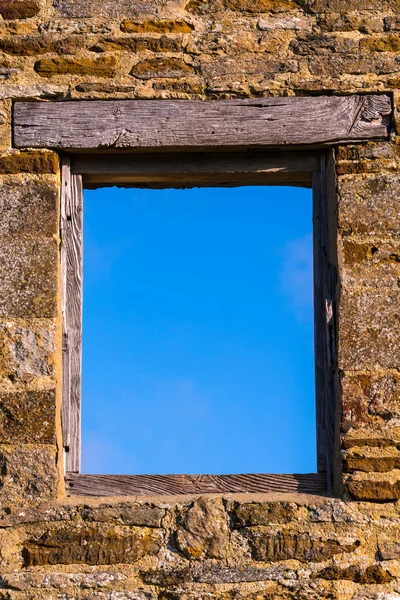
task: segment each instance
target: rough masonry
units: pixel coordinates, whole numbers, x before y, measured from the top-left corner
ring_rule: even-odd
[[[0,575],[0,600],[394,600],[400,597],[400,134],[400,0],[55,0],[0,0]],[[12,145],[12,103],[17,100],[44,100],[164,98],[208,99],[292,95],[365,93],[390,93],[395,114],[390,141],[336,147],[339,281],[339,376],[342,395],[341,421],[343,492],[340,498],[274,495],[94,499],[67,497],[64,490],[60,432],[61,337],[59,251],[60,156],[45,149],[18,151]]]

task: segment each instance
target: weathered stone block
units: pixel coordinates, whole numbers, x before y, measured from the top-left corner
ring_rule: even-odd
[[[27,234],[51,236],[58,232],[58,217],[59,187],[54,183],[25,178],[24,180],[6,180],[0,181],[0,235],[8,234],[13,235]]]
[[[361,543],[357,540],[352,543],[344,543],[338,540],[317,538],[312,537],[307,533],[296,533],[288,530],[272,531],[261,528],[242,530],[248,541],[253,559],[257,561],[277,562],[283,560],[297,560],[304,563],[313,562],[322,562],[330,559],[337,555],[349,553],[353,552]]]
[[[8,512],[18,506],[26,507],[56,498],[59,473],[56,463],[56,447],[49,445],[0,445],[0,509]]]
[[[391,538],[386,536],[382,535],[378,539],[378,546],[379,558],[382,560],[398,560],[400,557],[400,544],[398,541],[390,539]]]
[[[400,417],[400,378],[397,374],[391,373],[384,374],[379,371],[375,373],[349,374],[345,373],[342,377],[341,383],[342,389],[342,431],[346,432],[352,429],[360,429],[367,426],[372,427],[382,428],[391,420],[397,421]]]
[[[80,513],[83,520],[90,522],[113,523],[121,525],[136,526],[153,527],[158,528],[162,526],[162,520],[166,514],[166,510],[158,507],[147,505],[135,505],[123,503],[116,506],[108,505],[102,505],[98,507],[85,507]]]
[[[53,529],[36,539],[32,538],[25,544],[22,552],[25,566],[67,565],[76,564],[100,565],[131,564],[146,556],[155,555],[160,549],[162,541],[162,533],[154,529],[140,529],[96,527],[75,527],[71,525],[67,528]]]
[[[57,174],[59,169],[59,159],[57,153],[47,152],[29,151],[13,152],[0,156],[0,175],[17,174],[22,173],[35,174],[33,173],[48,174]]]
[[[157,33],[161,34],[172,33],[178,34],[179,33],[189,33],[195,28],[192,24],[182,20],[169,20],[171,19],[159,20],[135,21],[127,19],[121,23],[120,28],[123,33]]]
[[[400,19],[398,16],[394,15],[392,16],[386,16],[384,19],[385,31],[400,31]]]
[[[7,54],[13,55],[32,56],[48,53],[69,54],[74,54],[79,51],[84,43],[84,39],[80,36],[75,36],[63,38],[50,35],[30,35],[28,36],[17,36],[0,38],[0,50]]]
[[[58,250],[57,243],[54,239],[40,238],[15,238],[3,236],[0,243],[0,278],[2,282],[0,290],[0,315],[8,317],[52,317],[56,315],[58,291],[57,286],[58,260]]]
[[[385,27],[383,18],[373,13],[368,15],[364,11],[361,13],[357,11],[349,12],[344,12],[336,12],[322,13],[317,16],[317,23],[322,32],[355,31],[366,34],[383,32]]]
[[[321,56],[311,56],[308,60],[308,65],[310,73],[315,76],[329,76],[337,78],[346,74],[353,75],[373,74],[380,75],[398,73],[400,70],[400,57],[396,54],[362,54],[357,52],[352,54],[328,54]]]
[[[76,85],[75,89],[77,92],[81,92],[91,97],[96,96],[94,97],[100,98],[109,97],[109,95],[123,94],[125,97],[125,95],[129,98],[131,93],[137,90],[136,85],[116,85],[103,83],[89,83],[80,83]]]
[[[177,548],[186,556],[193,559],[207,558],[223,558],[227,555],[229,539],[228,532],[227,516],[221,499],[211,499],[201,498],[194,502],[192,507],[187,510],[182,517],[180,526],[175,535]]]
[[[119,0],[116,2],[113,0],[87,0],[83,2],[80,0],[57,0],[57,6],[61,16],[69,18],[96,17],[116,17],[120,16],[135,17],[146,15],[157,17],[157,10],[162,4],[161,0]]]
[[[361,10],[361,8],[359,0],[306,0],[305,4],[308,10],[315,12],[325,12],[329,11],[334,12],[359,11]],[[363,0],[362,7],[362,11],[371,10],[376,10],[381,7],[381,0],[375,0]]]
[[[230,512],[234,528],[261,526],[272,524],[279,524],[288,523],[299,517],[297,504],[286,502],[255,502],[243,503],[235,502]]]
[[[341,259],[340,278],[344,287],[348,288],[356,286],[380,287],[385,286],[395,288],[399,288],[400,276],[400,245],[397,241],[379,242],[361,242],[350,237],[344,237],[341,244],[339,242],[339,252]]]
[[[296,54],[307,56],[311,56],[328,54],[333,52],[344,53],[358,52],[359,42],[357,39],[350,38],[344,35],[339,35],[315,33],[306,33],[302,32],[290,43],[290,49]]]
[[[201,71],[204,76],[212,82],[217,78],[229,76],[239,76],[262,75],[284,73],[296,73],[298,70],[298,62],[293,60],[284,61],[266,58],[261,60],[247,55],[242,58],[221,60],[220,59],[208,60],[201,65]]]
[[[375,564],[363,569],[358,565],[353,565],[344,568],[337,566],[330,566],[315,574],[315,578],[324,579],[331,581],[339,580],[346,581],[344,580],[352,581],[359,584],[369,585],[374,584],[383,584],[390,583],[394,578],[389,571],[384,569],[381,565]]]
[[[365,38],[360,41],[360,51],[371,52],[400,52],[400,35],[390,35],[382,36],[370,38]]]
[[[400,468],[400,451],[395,447],[389,447],[385,448],[364,446],[366,447],[353,447],[346,451],[344,455],[343,466],[343,470],[346,472],[360,471],[365,472],[386,472]]]
[[[300,8],[301,2],[296,0],[190,0],[186,5],[186,10],[195,14],[201,14],[218,11],[232,10],[237,12],[252,13],[281,12]]]
[[[27,321],[7,321],[0,324],[0,383],[5,391],[15,383],[31,383],[35,380],[54,377],[54,356],[55,320],[49,319],[32,319]]]
[[[400,348],[398,342],[398,335],[400,323],[400,290],[382,289],[366,289],[362,291],[343,290],[340,301],[339,314],[340,329],[339,338],[339,368],[345,370],[365,369],[369,367],[378,367],[398,369],[400,365]]]
[[[257,24],[258,28],[262,31],[291,30],[296,31],[311,31],[312,27],[312,21],[307,16],[288,14],[290,15],[280,15],[269,17],[260,18]]]
[[[4,19],[24,19],[36,16],[40,11],[40,0],[0,0],[0,13]]]
[[[111,51],[128,52],[132,52],[136,53],[145,51],[158,52],[182,52],[182,41],[176,37],[171,37],[163,34],[161,37],[124,37],[125,38],[110,37],[99,41],[88,49],[94,52],[106,52]]]
[[[338,175],[348,175],[382,173],[386,171],[391,171],[396,172],[400,167],[399,154],[395,144],[385,143],[374,143],[362,144],[355,146],[341,146],[336,153],[336,171]]]
[[[66,57],[50,58],[45,58],[36,62],[34,66],[35,71],[42,77],[50,77],[58,75],[82,75],[104,77],[108,78],[115,76],[117,67],[117,59],[113,56],[89,58],[70,58]]]
[[[381,237],[387,234],[397,236],[400,229],[400,212],[397,205],[400,194],[400,177],[396,175],[383,175],[367,176],[344,177],[339,179],[339,199],[338,222],[342,235],[358,234]]]
[[[55,390],[37,390],[20,392],[19,391],[9,392],[0,392],[0,443],[7,443],[11,444],[22,443],[56,443],[56,397]]]
[[[398,470],[388,473],[366,473],[358,472],[348,476],[345,479],[346,486],[349,492],[356,500],[363,501],[371,501],[382,502],[395,501],[400,499],[400,472]]]
[[[195,72],[192,67],[179,58],[167,57],[169,58],[161,58],[149,59],[141,61],[134,66],[131,71],[130,74],[139,79],[145,80],[163,78],[180,78]]]

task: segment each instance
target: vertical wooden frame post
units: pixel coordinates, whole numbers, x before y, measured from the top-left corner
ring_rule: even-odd
[[[335,224],[330,223],[334,211],[330,210],[329,202],[327,174],[327,158],[326,153],[321,153],[321,166],[320,171],[314,173],[313,184],[313,244],[314,266],[314,316],[315,338],[315,376],[316,398],[317,444],[317,472],[325,472],[327,476],[327,491],[331,492],[333,487],[334,469],[336,404],[335,373],[337,365],[336,354],[336,295],[337,275],[332,254],[330,230]]]
[[[81,453],[81,391],[82,369],[82,281],[83,195],[82,176],[71,173],[70,157],[64,157],[62,163],[61,229],[62,308],[63,328],[62,391],[62,422],[63,444],[65,460],[65,469],[67,473],[80,473]]]

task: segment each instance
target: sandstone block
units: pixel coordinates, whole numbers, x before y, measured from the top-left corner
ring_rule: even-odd
[[[352,237],[345,237],[339,245],[339,252],[341,259],[340,278],[344,287],[349,288],[356,286],[379,287],[385,286],[394,288],[398,288],[400,280],[400,245],[397,241],[379,242],[363,242],[354,240]]]
[[[33,17],[37,15],[40,11],[40,0],[0,0],[0,13],[4,19],[25,19]]]
[[[350,38],[343,35],[337,34],[305,33],[301,32],[290,44],[290,49],[296,54],[304,56],[312,56],[324,54],[328,54],[336,52],[341,53],[350,53],[358,51],[359,43],[357,39]]]
[[[25,545],[22,552],[25,566],[68,565],[77,564],[100,565],[129,564],[135,563],[141,558],[154,555],[159,551],[162,541],[162,533],[153,529],[140,529],[96,527],[70,527],[50,530],[36,539],[32,537]]]
[[[7,99],[14,98],[31,100],[33,98],[57,99],[64,98],[69,90],[68,86],[65,84],[57,84],[47,83],[45,84],[35,84],[31,85],[25,84],[9,84],[0,86],[0,99]],[[32,170],[25,170],[24,172],[32,173]]]
[[[86,58],[70,58],[66,57],[52,58],[46,58],[38,60],[34,66],[35,71],[42,77],[50,77],[58,75],[82,75],[104,77],[115,77],[117,66],[117,62],[115,56],[106,56],[108,57]]]
[[[27,321],[7,321],[0,324],[0,382],[6,390],[12,383],[30,383],[38,379],[48,378],[54,376],[54,349],[55,321],[51,319],[32,319]]]
[[[313,12],[337,12],[356,11],[360,11],[360,4],[359,0],[307,0],[306,3],[307,9]],[[376,10],[382,6],[380,4],[382,0],[372,0],[363,0],[362,9],[363,11],[370,10]]]
[[[59,169],[59,159],[57,154],[52,152],[24,151],[20,152],[13,152],[0,156],[0,175],[16,174],[23,173],[34,174],[32,173],[49,174],[57,174]]]
[[[58,470],[56,464],[56,447],[49,445],[0,445],[0,508],[8,512],[18,506],[27,507],[39,504],[56,497],[58,478]]]
[[[298,62],[293,60],[284,61],[266,58],[261,59],[246,55],[236,59],[229,58],[223,61],[217,59],[204,61],[201,66],[201,71],[204,76],[212,82],[217,78],[231,76],[236,76],[263,75],[263,76],[281,73],[296,73],[299,67]]]
[[[229,10],[238,12],[251,13],[281,12],[300,8],[302,2],[295,0],[189,0],[185,7],[187,11],[196,14],[200,14],[212,12]]]
[[[195,28],[192,24],[182,20],[169,20],[171,19],[159,20],[135,21],[127,19],[121,23],[120,28],[123,33],[157,33],[161,34],[172,33],[178,34],[179,33],[189,33]]]
[[[336,566],[327,567],[315,575],[315,578],[325,579],[330,581],[341,580],[345,580],[352,581],[359,584],[369,585],[374,584],[384,584],[389,583],[394,579],[392,575],[379,564],[375,564],[363,569],[358,565],[353,565],[344,568]]]
[[[346,477],[345,482],[347,489],[354,499],[361,501],[365,501],[386,502],[400,500],[400,472],[397,470],[389,473],[355,473]]]
[[[17,235],[26,234],[51,236],[58,232],[58,213],[59,189],[57,184],[26,178],[22,180],[6,180],[0,181],[0,235]]]
[[[192,507],[187,510],[182,517],[181,524],[176,533],[176,544],[179,550],[186,556],[193,559],[207,558],[223,558],[227,555],[229,539],[228,531],[227,516],[221,499],[211,499],[201,498],[193,503]]]
[[[339,147],[336,153],[337,171],[337,175],[351,175],[367,173],[382,173],[385,171],[397,171],[399,167],[399,153],[395,145],[385,142],[380,143],[372,143]]]
[[[57,284],[58,260],[58,250],[56,241],[52,239],[38,238],[14,238],[3,236],[0,245],[0,276],[2,283],[0,290],[0,315],[8,317],[54,317],[57,312],[57,299],[58,295]]]
[[[372,372],[367,374],[356,374],[352,375],[344,373],[341,380],[342,392],[342,431],[347,432],[351,429],[360,429],[366,426],[384,430],[386,424],[392,420],[395,422],[400,419],[400,379],[397,375],[390,373]]]
[[[345,452],[343,463],[343,470],[346,472],[360,471],[365,472],[378,472],[382,473],[390,471],[400,468],[400,453],[398,449],[394,447],[381,448],[377,447],[366,447],[355,447],[351,448]]]
[[[346,75],[363,75],[370,74],[381,75],[398,73],[400,70],[400,57],[395,54],[362,54],[358,52],[350,54],[328,54],[321,56],[311,56],[308,60],[308,65],[310,73],[316,76],[325,76],[338,77]]]
[[[56,412],[56,399],[55,390],[14,392],[0,393],[0,443],[51,443],[55,444],[56,440],[56,424],[55,420]]]
[[[369,367],[377,367],[398,369],[400,365],[400,350],[398,342],[398,334],[400,322],[399,304],[400,300],[400,291],[383,288],[378,290],[366,288],[362,291],[343,290],[340,301],[339,314],[340,331],[339,336],[339,368],[343,370],[350,370],[365,369]]]
[[[162,520],[166,514],[166,510],[158,507],[147,505],[135,505],[123,503],[115,506],[109,505],[102,505],[98,507],[84,507],[80,514],[83,520],[88,522],[109,523],[113,523],[122,525],[150,527],[158,528],[162,526]]]
[[[317,23],[322,32],[355,31],[366,34],[376,33],[384,31],[385,27],[383,18],[372,13],[372,14],[361,13],[357,10],[352,12],[331,12],[319,14],[317,17]]]
[[[379,556],[381,560],[398,560],[400,557],[400,543],[396,540],[391,539],[387,536],[381,535],[378,539],[378,548]]]
[[[18,68],[14,68],[9,65],[8,62],[3,62],[5,63],[0,64],[0,80],[4,81],[10,79],[21,71],[22,70]],[[6,146],[3,146],[6,148],[12,145],[10,144]]]
[[[61,16],[69,18],[98,17],[118,17],[122,16],[131,17],[142,17],[148,15],[156,18],[158,10],[162,4],[161,0],[119,0],[116,2],[113,0],[87,0],[83,2],[80,0],[58,0],[58,8]]]
[[[80,50],[84,44],[83,38],[79,36],[75,36],[64,38],[48,35],[30,35],[28,36],[17,36],[0,38],[0,50],[7,54],[13,55],[32,56],[48,53],[69,54],[74,54]]]
[[[134,52],[134,53],[146,51],[157,52],[182,52],[182,41],[176,37],[170,37],[166,35],[162,35],[161,37],[126,37],[122,38],[110,37],[99,41],[94,45],[90,47],[90,50],[94,52],[106,52],[111,51],[130,52]]]
[[[179,58],[161,58],[149,59],[141,61],[134,66],[131,71],[130,74],[139,79],[146,80],[164,78],[181,78],[191,74],[194,72],[192,67]]]
[[[298,509],[295,503],[281,502],[253,502],[243,503],[235,502],[230,512],[234,528],[261,526],[277,523],[276,524],[288,523],[298,518]]]
[[[209,584],[226,584],[250,582],[264,582],[270,580],[278,580],[284,577],[287,573],[287,569],[281,569],[275,565],[267,568],[238,566],[240,567],[224,567],[220,565],[210,566],[206,564],[196,563],[195,567],[177,569],[163,570],[159,569],[155,570],[141,572],[141,578],[147,584],[165,587],[180,586],[183,584],[204,583]]]
[[[360,51],[371,52],[400,52],[400,35],[387,35],[383,36],[369,38],[365,38],[360,41]]]
[[[260,18],[257,25],[261,31],[291,30],[298,31],[311,31],[312,27],[312,23],[310,19],[304,16],[293,16],[289,14],[281,16],[279,15],[271,17]]]
[[[317,538],[313,538],[307,533],[298,533],[284,530],[276,531],[265,530],[265,528],[242,530],[248,540],[253,560],[258,561],[276,562],[283,560],[297,560],[304,563],[313,562],[322,562],[330,559],[337,555],[351,553],[361,544],[358,540],[353,543],[342,543],[338,540]]]
[[[361,177],[357,176],[353,177],[339,178],[339,199],[338,222],[342,235],[357,234],[381,237],[388,234],[397,236],[400,229],[400,212],[397,206],[397,200],[400,194],[400,176],[384,174],[378,175]]]
[[[395,145],[386,141],[383,142],[369,142],[352,145],[354,144],[345,145],[337,147],[335,151],[335,158],[337,163],[340,164],[344,161],[351,161],[356,162],[363,159],[380,159],[385,158],[399,159],[399,153]]]
[[[400,31],[400,19],[398,16],[394,15],[395,16],[386,16],[384,19],[385,31]]]

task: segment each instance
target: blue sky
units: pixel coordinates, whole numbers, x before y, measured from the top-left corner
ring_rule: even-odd
[[[286,187],[245,187],[229,189],[151,190],[109,188],[84,192],[84,284],[82,460],[84,473],[290,473],[315,472],[315,401],[314,397],[311,190]]]

